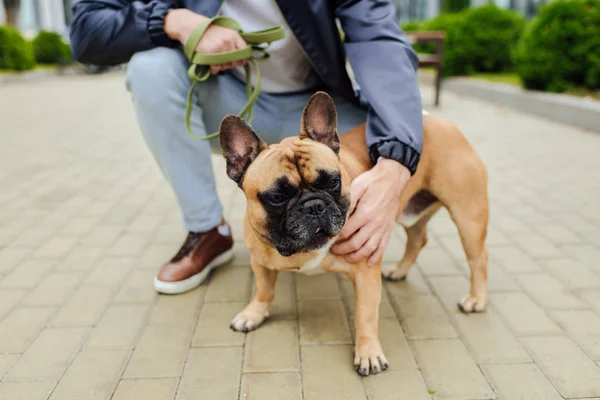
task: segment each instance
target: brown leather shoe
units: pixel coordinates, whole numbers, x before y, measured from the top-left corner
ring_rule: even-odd
[[[233,242],[230,226],[223,220],[220,225],[205,233],[196,233],[190,232],[181,248],[171,261],[163,265],[154,279],[154,287],[158,293],[176,294],[188,291],[201,284],[206,278],[211,270],[226,263],[233,258]]]

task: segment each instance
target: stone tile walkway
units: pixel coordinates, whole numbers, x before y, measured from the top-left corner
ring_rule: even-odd
[[[141,139],[121,75],[73,77],[0,86],[0,395],[0,399],[111,399],[115,400],[210,399],[370,400],[413,399],[521,399],[600,398],[600,136],[444,92],[443,107],[435,112],[459,124],[489,167],[492,214],[489,232],[491,309],[485,314],[464,316],[456,311],[455,303],[467,288],[467,268],[454,225],[443,211],[430,223],[430,241],[405,283],[386,283],[381,310],[381,339],[392,368],[378,376],[361,379],[352,370],[352,334],[349,325],[353,306],[351,288],[343,276],[329,275],[310,277],[281,274],[272,319],[258,331],[245,335],[229,331],[227,322],[245,305],[253,287],[247,252],[241,242],[236,243],[236,261],[216,272],[207,284],[181,296],[157,296],[150,282],[159,264],[171,256],[184,237],[175,201]],[[218,187],[238,241],[244,209],[242,193],[224,176],[222,160],[216,159]],[[404,233],[399,229],[385,257],[386,262],[398,261],[403,251]],[[431,104],[431,88],[424,88],[425,104]]]

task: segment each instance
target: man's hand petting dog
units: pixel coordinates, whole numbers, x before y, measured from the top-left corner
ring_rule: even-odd
[[[373,265],[381,259],[389,241],[395,222],[398,211],[398,205],[402,191],[410,176],[408,169],[396,161],[382,158],[372,169],[360,175],[351,183],[351,205],[349,211],[350,216],[339,237],[339,241],[331,250],[334,254],[342,256],[350,263],[355,263],[368,257],[368,266]]]

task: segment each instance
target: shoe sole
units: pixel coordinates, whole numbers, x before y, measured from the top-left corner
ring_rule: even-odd
[[[154,280],[154,288],[158,293],[167,294],[178,294],[186,292],[200,285],[208,276],[212,270],[230,261],[233,257],[233,249],[229,249],[215,258],[200,272],[182,281],[171,282],[161,281],[155,275]]]

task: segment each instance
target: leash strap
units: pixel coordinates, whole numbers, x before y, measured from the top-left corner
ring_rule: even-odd
[[[190,120],[191,116],[194,90],[196,83],[206,81],[210,76],[210,65],[223,64],[248,59],[248,62],[244,65],[246,82],[247,102],[238,115],[251,123],[253,107],[260,93],[261,85],[261,76],[256,61],[268,59],[269,55],[266,50],[271,43],[284,38],[285,34],[282,26],[277,26],[264,30],[252,32],[243,32],[239,24],[231,18],[220,16],[216,16],[199,25],[191,34],[184,47],[184,52],[191,65],[188,70],[188,75],[192,83],[188,93],[185,117],[186,130],[191,137],[202,140],[208,140],[216,137],[220,134],[216,132],[206,136],[198,136],[193,133]],[[195,49],[206,31],[213,24],[238,31],[240,35],[247,43],[248,47],[220,53],[197,53]],[[251,64],[256,72],[256,86],[252,89],[251,76]]]

